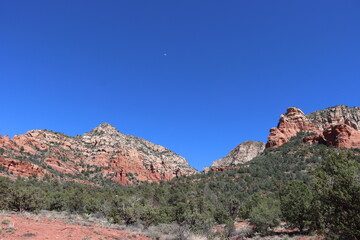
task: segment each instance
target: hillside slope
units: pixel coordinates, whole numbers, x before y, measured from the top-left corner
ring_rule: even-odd
[[[32,130],[23,135],[16,135],[11,139],[6,136],[0,139],[0,146],[2,155],[0,158],[0,163],[4,172],[12,173],[16,175],[25,176],[29,176],[36,175],[41,177],[45,175],[63,177],[72,179],[98,183],[108,180],[112,180],[125,185],[143,182],[158,182],[164,180],[169,180],[175,177],[197,173],[195,169],[191,168],[185,159],[166,148],[143,139],[129,135],[122,134],[116,128],[109,124],[104,123],[91,131],[80,136],[71,137],[64,134],[46,130]]]

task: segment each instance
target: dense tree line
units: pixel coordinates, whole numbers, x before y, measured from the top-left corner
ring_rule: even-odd
[[[354,152],[328,148],[322,145],[305,145],[300,142],[304,135],[300,134],[287,144],[276,149],[268,149],[259,157],[237,169],[221,172],[212,172],[180,178],[158,184],[143,183],[137,186],[123,186],[113,183],[108,183],[101,186],[86,185],[47,178],[40,180],[34,177],[27,179],[18,178],[15,182],[0,176],[0,197],[2,209],[37,212],[43,209],[57,211],[66,211],[82,214],[94,214],[100,217],[106,217],[110,222],[126,224],[141,224],[148,226],[163,223],[176,223],[188,226],[192,231],[205,233],[216,224],[226,224],[230,233],[235,220],[249,219],[260,233],[267,234],[268,229],[277,225],[280,220],[285,220],[293,227],[297,227],[302,232],[319,231],[334,239],[360,239],[360,185],[359,181],[360,173],[358,152]]]

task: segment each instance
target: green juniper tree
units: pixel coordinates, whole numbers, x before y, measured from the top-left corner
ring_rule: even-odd
[[[279,220],[281,215],[280,204],[278,200],[267,197],[263,197],[257,200],[255,205],[250,212],[250,222],[255,225],[257,231],[264,234],[268,231],[268,228],[271,228],[276,226],[279,224]]]
[[[309,225],[311,221],[311,211],[313,196],[311,189],[305,183],[298,181],[289,181],[286,186],[281,189],[280,193],[280,197],[281,209],[284,220],[290,223],[295,227],[298,227],[301,233],[303,231],[304,227]]]
[[[319,212],[319,216],[317,218],[319,227],[332,239],[345,239],[349,240],[354,239],[360,239],[360,166],[358,162],[354,161],[352,155],[341,152],[330,155],[320,166],[315,172],[314,186],[316,201],[314,212]]]

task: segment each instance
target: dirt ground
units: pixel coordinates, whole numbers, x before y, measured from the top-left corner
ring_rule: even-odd
[[[71,223],[67,220],[52,219],[41,215],[21,214],[4,213],[0,215],[0,240],[22,240],[26,239],[37,240],[59,240],[63,239],[76,240],[123,240],[127,239],[138,240],[150,240],[149,238],[145,237],[138,233],[123,230],[119,230],[94,223],[84,222],[76,224],[75,223]]]
[[[0,240],[22,240],[26,239],[33,240],[107,240],[151,240],[151,238],[146,237],[140,233],[141,229],[131,228],[125,226],[109,224],[105,219],[84,216],[73,214],[44,211],[37,215],[30,213],[0,212]],[[274,231],[275,235],[264,237],[257,236],[248,239],[259,240],[280,240],[284,239],[303,240],[325,240],[320,236],[308,236],[294,235],[290,234],[298,229],[289,230],[280,227]],[[150,229],[142,233],[148,236],[159,235],[159,231],[162,233],[160,239],[175,239],[173,234],[167,235],[161,231],[161,228],[154,228],[151,233]],[[235,230],[240,233],[245,230],[254,228],[248,222],[235,222]],[[219,225],[212,228],[213,232],[223,232],[225,225]],[[206,239],[205,237],[197,236],[190,234],[188,239],[193,240]],[[240,239],[234,236],[232,239]]]

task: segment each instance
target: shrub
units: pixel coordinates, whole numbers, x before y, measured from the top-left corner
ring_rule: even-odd
[[[281,213],[280,209],[280,205],[279,201],[271,198],[265,197],[263,197],[258,200],[256,204],[252,209],[250,213],[250,220],[251,224],[254,224],[257,231],[264,234],[268,231],[268,228],[270,228],[274,227],[278,225]]]

